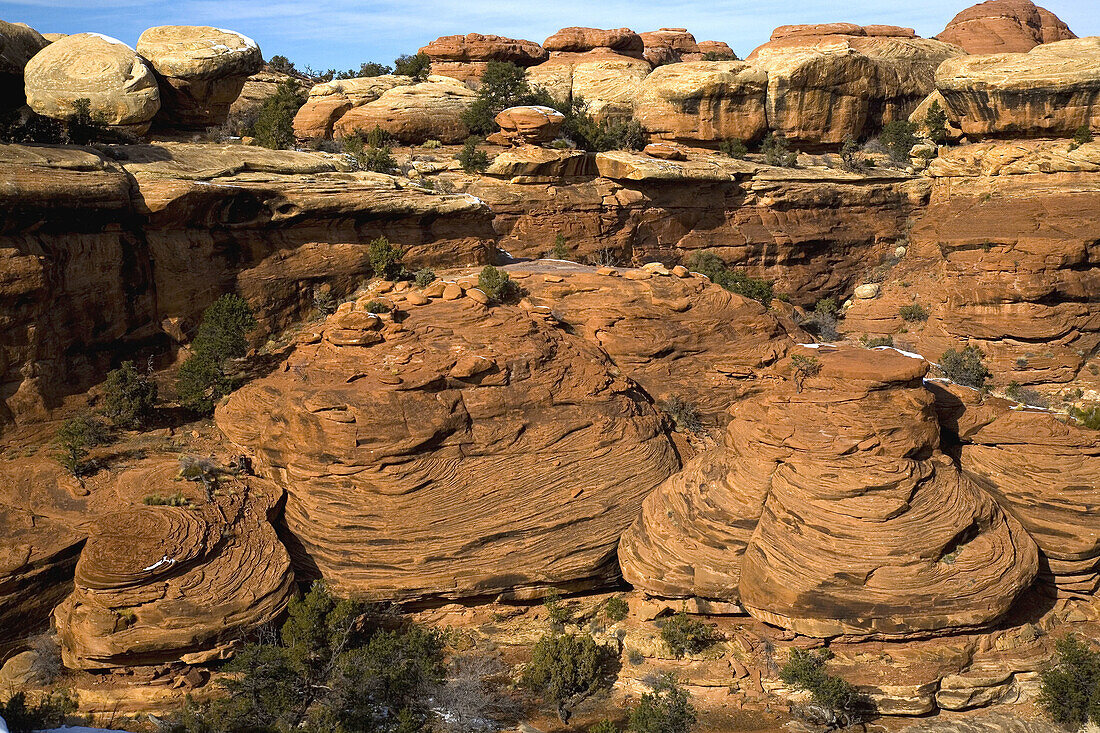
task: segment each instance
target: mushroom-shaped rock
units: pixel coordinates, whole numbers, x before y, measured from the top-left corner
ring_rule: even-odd
[[[639,33],[644,43],[644,56],[654,67],[681,62],[685,56],[698,53],[698,45],[693,35],[682,28],[663,28],[657,31]]]
[[[64,37],[46,46],[28,62],[25,71],[25,88],[28,105],[37,113],[57,119],[69,119],[77,113],[76,101],[88,98],[91,114],[102,116],[108,125],[138,134],[144,133],[160,107],[160,95],[155,75],[136,52],[120,41],[96,33],[81,33]]]
[[[1040,45],[1025,53],[1009,53],[952,58],[944,62],[936,71],[936,86],[946,103],[949,113],[966,135],[976,137],[1008,137],[1071,136],[1082,124],[1100,132],[1100,37],[1089,37]]]
[[[32,57],[49,44],[48,40],[32,28],[24,25],[0,21],[0,110],[11,111],[25,104],[24,81],[24,69],[27,63]]]
[[[173,662],[184,656],[215,658],[236,643],[240,635],[278,618],[294,592],[289,556],[268,520],[282,493],[263,480],[223,478],[218,481],[224,489],[213,502],[203,499],[203,490],[193,484],[183,487],[194,508],[163,506],[124,509],[98,518],[76,566],[74,592],[53,611],[65,663],[69,668],[102,669]],[[152,460],[121,475],[116,491],[135,497],[157,487],[169,494],[177,492],[178,462]]]
[[[1056,15],[1028,0],[989,0],[966,9],[955,16],[937,38],[960,47],[970,54],[1011,53],[1026,52],[1040,44],[1076,38],[1075,34]]]
[[[432,74],[451,77],[467,82],[477,82],[491,61],[509,62],[522,67],[534,66],[548,59],[548,52],[537,43],[530,41],[476,33],[471,33],[464,35],[451,35],[438,38],[419,50],[432,58]]]
[[[461,142],[470,134],[462,119],[463,113],[477,97],[475,92],[458,80],[443,76],[431,76],[427,82],[417,84],[396,86],[382,93],[376,100],[352,108],[340,116],[333,125],[333,134],[339,138],[356,132],[380,127],[401,142],[418,144],[432,138],[447,143]]]
[[[144,31],[138,39],[136,50],[153,68],[162,82],[160,119],[167,125],[182,127],[208,127],[225,123],[230,107],[240,94],[249,76],[261,70],[263,61],[259,47],[254,41],[236,32],[205,26],[158,26]]]
[[[722,449],[699,455],[646,500],[642,514],[620,542],[620,559],[626,580],[657,595],[739,601],[751,614],[767,622],[810,636],[850,635],[889,638],[981,627],[997,621],[1034,579],[1038,569],[1038,550],[1022,526],[937,450],[939,435],[933,396],[922,384],[928,363],[888,350],[830,349],[800,350],[754,393],[738,402]]]
[[[503,137],[513,145],[536,144],[550,142],[558,136],[565,118],[563,114],[552,108],[539,105],[513,107],[503,110],[494,119]]]
[[[551,52],[568,52],[581,53],[599,49],[606,49],[626,55],[632,55],[640,58],[644,51],[645,45],[641,36],[626,28],[608,30],[583,27],[569,27],[560,30],[545,41],[542,47]]]

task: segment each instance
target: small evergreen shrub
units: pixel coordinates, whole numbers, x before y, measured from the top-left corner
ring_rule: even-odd
[[[822,366],[819,360],[814,356],[809,356],[796,354],[791,357],[792,364],[797,372],[806,377],[813,377],[820,373]]]
[[[695,405],[678,396],[672,396],[658,405],[673,421],[678,432],[702,433],[703,425],[701,416]]]
[[[364,143],[368,147],[375,148],[390,147],[394,141],[394,137],[380,126],[376,125],[373,129],[369,130],[366,134],[362,134],[357,131],[357,135],[361,137]]]
[[[866,348],[872,349],[878,347],[894,347],[894,342],[893,337],[889,335],[876,337],[869,337],[865,335],[861,337],[861,341]]]
[[[725,140],[720,143],[719,148],[721,153],[731,158],[738,159],[744,159],[748,153],[748,149],[744,142],[740,139],[734,138],[735,139]]]
[[[280,55],[274,55],[269,59],[267,63],[271,70],[280,73],[291,75],[296,74],[297,70],[294,63],[289,60],[286,56]]]
[[[780,134],[769,132],[762,144],[761,150],[768,165],[779,167],[795,167],[797,160],[797,155],[789,149],[786,139]]]
[[[690,694],[678,685],[671,673],[666,673],[659,677],[651,692],[643,694],[639,703],[631,712],[628,725],[629,733],[689,733],[695,727],[697,720],[696,712],[690,701]]]
[[[1005,388],[1005,395],[1009,398],[1023,404],[1038,407],[1049,408],[1050,404],[1049,400],[1043,395],[1033,389],[1022,387],[1017,381],[1013,381]]]
[[[478,276],[478,286],[493,302],[505,302],[519,294],[519,289],[515,282],[511,280],[507,273],[502,270],[490,265],[486,265]]]
[[[1070,634],[1056,642],[1056,655],[1054,664],[1041,672],[1039,703],[1053,721],[1061,725],[1074,728],[1082,727],[1090,721],[1100,724],[1100,653],[1090,644]]]
[[[384,280],[396,280],[403,274],[404,269],[401,263],[401,259],[404,253],[402,249],[393,246],[385,236],[381,236],[368,243],[368,255],[373,275]]]
[[[421,147],[428,150],[433,150],[441,148],[443,145],[440,140],[433,139],[429,139],[422,143]]]
[[[853,139],[846,139],[843,144],[840,152],[841,164],[842,168],[850,172],[861,172],[873,166],[872,162],[863,158],[860,147]]]
[[[372,172],[386,174],[393,174],[397,167],[397,163],[392,154],[392,148],[386,146],[384,147],[370,147],[365,149],[358,157],[359,164],[362,169]]]
[[[929,138],[937,145],[944,145],[948,142],[947,123],[947,116],[945,111],[937,101],[933,101],[926,114],[923,126]]]
[[[741,271],[730,268],[721,258],[710,252],[698,252],[690,258],[687,265],[690,270],[706,275],[712,282],[734,293],[756,300],[765,306],[769,306],[774,297],[773,282],[767,280],[752,278]]]
[[[612,622],[619,622],[625,619],[629,612],[629,606],[626,600],[620,595],[615,595],[608,599],[604,606],[604,613],[608,620]]]
[[[619,733],[619,730],[615,724],[609,719],[603,719],[589,727],[587,733]]]
[[[281,149],[293,147],[295,140],[293,125],[294,117],[306,100],[306,96],[295,79],[288,79],[278,84],[273,95],[264,100],[251,132],[257,144],[273,149]]]
[[[615,650],[599,644],[588,634],[565,634],[551,633],[543,636],[533,647],[531,660],[524,671],[522,679],[524,684],[544,696],[547,702],[554,704],[562,721],[567,723],[573,705],[606,684],[609,668],[617,654]]]
[[[1093,135],[1088,124],[1082,124],[1075,132],[1073,139],[1074,143],[1079,146],[1093,141]]]
[[[10,733],[26,733],[57,728],[65,725],[69,716],[76,712],[77,704],[68,692],[51,692],[32,704],[28,704],[25,693],[21,691],[11,696],[6,703],[0,703],[0,716],[6,724]]]
[[[470,136],[465,142],[461,151],[455,156],[463,171],[467,173],[480,173],[485,171],[489,165],[489,159],[487,153],[477,147],[483,141],[481,138]]]
[[[544,601],[544,606],[546,610],[548,619],[554,624],[559,625],[563,625],[572,621],[573,615],[572,610],[563,604],[560,593],[555,589],[551,589],[547,594]]]
[[[426,54],[421,52],[414,55],[404,54],[395,59],[394,66],[394,73],[398,75],[408,76],[419,82],[426,80],[430,72],[431,64],[431,58]]]
[[[56,434],[53,442],[58,451],[56,455],[58,461],[72,476],[79,477],[90,471],[91,467],[86,460],[89,454],[88,449],[106,441],[107,435],[101,424],[89,416],[78,416],[64,422]]]
[[[975,346],[966,346],[961,351],[949,350],[944,352],[940,360],[940,367],[948,378],[955,383],[976,388],[982,390],[986,389],[993,376],[983,361],[983,353]]]
[[[366,312],[374,314],[387,313],[392,312],[393,308],[384,302],[372,300],[366,303],[365,308]]]
[[[177,376],[176,390],[181,405],[200,414],[209,414],[217,402],[232,390],[232,382],[225,370],[228,360],[244,357],[248,350],[247,334],[258,326],[252,311],[245,299],[233,294],[225,294],[205,310],[196,335],[191,344],[191,355],[181,366]]]
[[[909,158],[909,152],[918,141],[916,124],[906,121],[892,121],[883,126],[883,130],[879,137],[879,141],[887,150],[894,161],[901,163],[907,162]]]
[[[572,254],[567,245],[565,237],[560,234],[556,234],[553,246],[546,254],[547,259],[568,260],[572,260]]]
[[[1077,422],[1087,428],[1094,430],[1100,430],[1100,405],[1095,405],[1085,408],[1070,407],[1069,413]]]
[[[416,286],[420,288],[424,288],[434,282],[437,276],[433,270],[429,268],[423,268],[416,271],[414,278]]]
[[[789,659],[780,671],[780,679],[786,684],[799,689],[808,691],[818,709],[812,717],[824,718],[823,722],[833,727],[845,727],[865,722],[871,718],[875,711],[874,704],[869,697],[861,693],[852,685],[841,678],[830,675],[825,671],[825,663],[832,658],[832,652],[825,650],[815,653],[792,647]]]
[[[145,424],[153,413],[158,393],[157,384],[145,374],[138,372],[132,361],[124,361],[118,369],[109,371],[103,389],[103,413],[114,425],[127,428],[137,428]]]
[[[930,315],[927,310],[917,303],[913,303],[899,307],[899,313],[900,317],[907,322],[913,323],[926,321]]]
[[[690,617],[682,610],[674,616],[665,621],[661,629],[660,635],[662,640],[671,653],[678,659],[686,655],[699,653],[715,643],[717,639],[712,629],[696,619]]]

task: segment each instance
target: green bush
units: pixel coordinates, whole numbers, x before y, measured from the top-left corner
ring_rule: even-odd
[[[1100,654],[1088,642],[1079,640],[1076,636],[1070,634],[1056,642],[1056,657],[1053,665],[1041,672],[1039,703],[1053,720],[1060,725],[1076,728],[1084,726],[1089,721],[1100,724]]]
[[[147,375],[138,372],[132,361],[125,361],[116,369],[109,372],[103,388],[104,403],[102,412],[114,425],[129,428],[137,428],[145,424],[153,413],[158,393],[157,384]]]
[[[740,139],[725,140],[720,143],[719,149],[722,154],[735,159],[744,159],[748,153],[748,149],[744,142]]]
[[[672,396],[659,404],[660,409],[666,413],[672,419],[678,432],[702,433],[703,425],[701,416],[694,404],[677,396]]]
[[[363,62],[355,75],[359,78],[368,78],[392,74],[394,70],[391,66],[375,62]]]
[[[295,141],[293,126],[294,117],[306,100],[306,96],[295,79],[288,79],[278,84],[273,95],[264,100],[251,131],[257,144],[273,149],[293,148]]]
[[[443,145],[441,141],[436,139],[430,139],[422,143],[421,147],[425,149],[432,150],[441,148]]]
[[[367,147],[378,148],[387,147],[391,146],[394,141],[394,136],[377,124],[376,126],[364,134],[356,130],[356,135],[360,136]]]
[[[181,365],[176,377],[176,390],[179,402],[184,407],[200,415],[208,415],[212,413],[217,402],[232,391],[232,380],[228,378],[221,363],[208,354],[194,353]]]
[[[100,112],[92,113],[90,98],[80,98],[73,101],[74,115],[66,121],[67,134],[71,142],[78,145],[85,145],[98,142],[111,142],[106,115]]]
[[[495,116],[505,109],[512,107],[538,103],[542,101],[527,82],[525,69],[511,62],[489,61],[479,81],[476,100],[463,112],[462,120],[471,133],[477,135],[488,135],[499,129],[494,120]]]
[[[394,309],[391,306],[381,301],[371,300],[365,304],[365,311],[372,314],[389,313]]]
[[[437,276],[433,270],[429,268],[423,268],[416,271],[414,278],[416,286],[420,288],[424,288],[434,282]]]
[[[1073,139],[1074,143],[1078,145],[1083,145],[1093,141],[1093,136],[1089,124],[1082,124],[1075,132]]]
[[[820,361],[814,356],[809,356],[796,354],[791,357],[792,364],[796,371],[807,377],[813,377],[820,373],[822,366]]]
[[[392,245],[385,236],[381,236],[368,243],[368,256],[373,276],[387,280],[396,280],[403,276],[405,271],[401,263],[404,251]]]
[[[357,159],[361,169],[377,173],[392,174],[396,170],[397,164],[392,154],[392,148],[387,146],[383,147],[371,147],[367,148],[359,155]]]
[[[563,132],[577,147],[588,151],[601,152],[616,150],[641,150],[646,146],[648,136],[641,123],[634,119],[622,120],[602,120],[598,121],[587,113],[587,106],[581,98],[576,97],[568,109],[563,126]]]
[[[909,158],[909,152],[917,142],[917,124],[906,121],[892,121],[883,126],[883,130],[879,137],[879,141],[887,150],[894,161],[901,162],[907,162]]]
[[[893,337],[889,335],[877,337],[869,337],[865,335],[861,337],[861,341],[866,348],[873,348],[885,346],[890,347],[894,347],[894,341]]]
[[[571,609],[563,604],[560,593],[555,589],[551,589],[547,594],[544,600],[544,607],[547,613],[547,616],[551,623],[558,625],[563,625],[573,620],[573,614]]]
[[[927,320],[929,316],[929,312],[917,303],[913,303],[899,307],[899,314],[901,318],[907,322],[922,322]]]
[[[186,507],[190,505],[190,501],[183,495],[182,491],[179,491],[174,494],[166,497],[159,494],[153,494],[145,496],[143,500],[144,504],[150,506],[161,506]]]
[[[1085,408],[1070,407],[1069,413],[1076,421],[1085,427],[1095,430],[1100,430],[1100,405],[1095,405]]]
[[[696,711],[690,703],[690,694],[678,685],[671,673],[666,673],[659,677],[651,692],[643,694],[639,703],[631,712],[627,729],[632,733],[689,733],[694,727],[697,721]]]
[[[431,64],[431,58],[426,54],[421,52],[414,55],[404,54],[395,59],[394,66],[394,73],[398,75],[402,75],[411,77],[418,82],[426,80],[430,72]]]
[[[780,671],[780,679],[786,684],[799,689],[808,691],[827,725],[844,727],[865,722],[872,717],[875,711],[874,705],[869,697],[861,693],[852,685],[841,678],[830,675],[825,671],[825,664],[833,655],[828,649],[815,653],[792,647],[789,659]]]
[[[966,346],[961,351],[951,350],[945,351],[941,357],[939,366],[950,380],[961,385],[969,386],[982,390],[986,389],[993,376],[984,363],[983,354],[976,346]]]
[[[859,145],[853,139],[847,139],[844,142],[840,151],[841,164],[844,169],[851,172],[861,172],[873,166],[872,161],[863,158]]]
[[[697,619],[689,617],[685,611],[681,610],[674,616],[665,621],[661,628],[660,635],[662,640],[670,651],[678,659],[686,655],[699,653],[715,643],[717,639],[712,629]]]
[[[797,154],[789,150],[786,139],[780,134],[769,132],[762,144],[761,150],[768,165],[780,167],[795,167],[797,160]]]
[[[479,274],[478,281],[478,286],[493,302],[505,302],[519,295],[519,289],[515,282],[511,280],[507,273],[502,270],[487,264]]]
[[[556,234],[553,247],[546,253],[546,257],[550,259],[565,260],[572,260],[572,254],[567,245],[565,237],[561,234]]]
[[[589,727],[587,733],[619,733],[619,730],[615,724],[609,719],[604,719]]]
[[[107,438],[106,432],[101,424],[92,418],[85,416],[77,416],[65,422],[55,435],[53,443],[58,450],[56,457],[59,463],[72,475],[78,477],[88,472],[91,467],[86,461],[89,448],[104,442]]]
[[[217,402],[232,390],[232,381],[226,373],[226,365],[229,360],[244,356],[248,350],[247,334],[255,328],[257,324],[251,309],[244,299],[234,294],[227,294],[222,296],[204,311],[201,323],[191,345],[191,355],[181,366],[177,376],[176,389],[181,405],[200,414],[209,414]]]
[[[937,101],[933,101],[929,108],[924,120],[924,128],[927,132],[928,137],[937,145],[942,145],[946,144],[948,140],[947,125],[947,116],[945,111]]]
[[[620,595],[615,595],[608,599],[604,605],[604,613],[608,620],[612,622],[618,622],[624,620],[627,616],[629,612],[629,606],[626,600]]]
[[[616,655],[615,650],[599,644],[588,634],[565,634],[551,633],[543,636],[534,646],[531,660],[523,674],[523,683],[542,695],[549,702],[555,705],[559,716],[563,722],[567,723],[572,706],[608,682],[609,669]]]
[[[489,159],[487,153],[477,147],[483,141],[481,138],[470,136],[465,142],[461,151],[455,156],[463,170],[468,173],[479,173],[485,171],[489,165]]]
[[[757,301],[768,307],[774,298],[773,281],[753,278],[738,270],[730,268],[721,258],[710,252],[700,252],[693,255],[689,260],[687,265],[690,270],[706,275],[712,282],[732,292]]]
[[[280,55],[274,55],[268,60],[267,64],[273,71],[289,75],[297,74],[297,70],[294,63],[289,60],[286,56]]]
[[[25,692],[17,692],[9,698],[6,703],[0,703],[0,718],[5,722],[10,733],[30,733],[41,730],[57,728],[66,724],[68,717],[77,711],[77,704],[67,691],[55,691],[47,694],[32,704],[28,704]]]

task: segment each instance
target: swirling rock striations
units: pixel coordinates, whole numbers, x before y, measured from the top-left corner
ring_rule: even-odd
[[[448,76],[431,76],[426,82],[409,85],[398,85],[381,93],[377,99],[352,108],[339,116],[333,124],[333,135],[343,137],[361,131],[369,131],[379,127],[403,143],[417,144],[433,139],[446,143],[457,143],[466,139],[470,133],[462,119],[463,113],[476,99],[476,93],[463,83]]]
[[[1076,38],[1075,34],[1056,15],[1028,0],[989,0],[966,9],[955,16],[936,38],[963,48],[969,54],[1018,53],[1026,52],[1040,44]]]
[[[888,350],[823,349],[798,352],[813,368],[784,361],[766,388],[736,403],[723,450],[701,455],[646,500],[642,515],[625,535],[619,549],[625,579],[660,595],[688,596],[705,593],[723,600],[737,600],[756,618],[811,636],[849,635],[888,638],[981,627],[999,620],[1039,570],[1037,547],[1019,523],[937,451],[939,436],[933,397],[921,384],[928,364]]]

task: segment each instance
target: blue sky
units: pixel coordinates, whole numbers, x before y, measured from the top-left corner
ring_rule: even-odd
[[[700,0],[564,0],[533,2],[490,0],[367,0],[359,3],[344,0],[105,0],[0,0],[0,20],[25,22],[42,32],[102,32],[134,45],[139,34],[148,27],[167,24],[211,25],[236,30],[256,39],[267,58],[278,53],[287,56],[300,67],[349,69],[364,61],[390,62],[400,53],[411,52],[441,35],[478,31],[540,42],[562,26],[629,27],[639,32],[664,27],[687,27],[697,38],[727,41],[741,57],[768,38],[773,27],[793,23],[845,21],[861,24],[879,23],[914,27],[923,37],[937,34],[956,13],[971,4],[973,0],[916,0],[898,3],[879,0],[798,0],[753,2]],[[1100,4],[1095,0],[1051,0],[1042,4],[1063,19],[1079,36],[1100,35]]]

